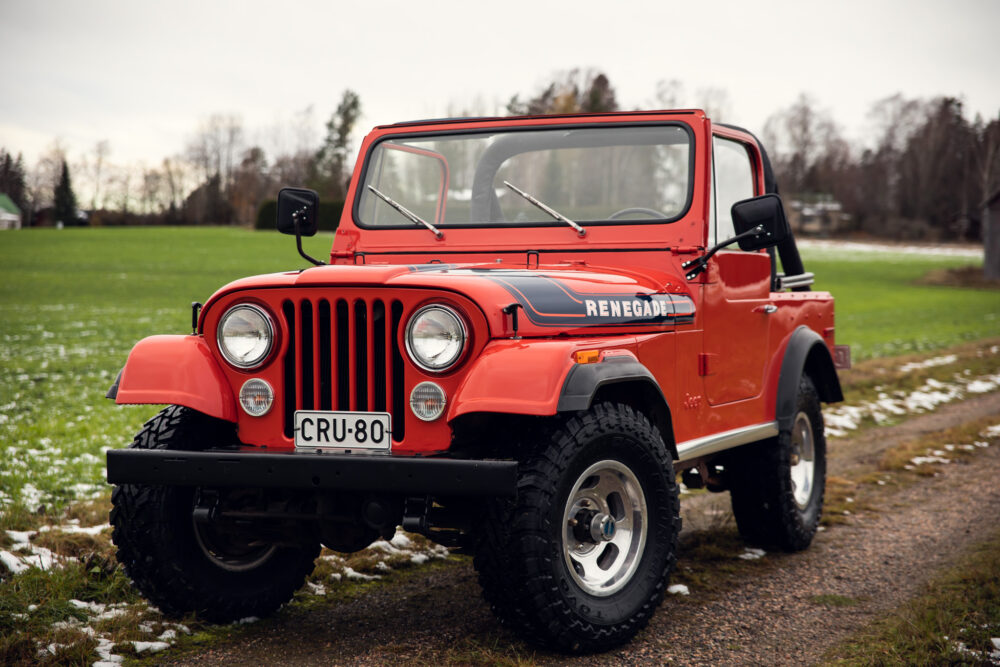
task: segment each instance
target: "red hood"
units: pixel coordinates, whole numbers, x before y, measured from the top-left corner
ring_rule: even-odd
[[[281,287],[370,287],[392,289],[425,288],[462,294],[477,304],[488,320],[493,338],[513,335],[512,316],[503,310],[515,303],[518,307],[518,333],[522,336],[550,336],[559,334],[590,335],[614,332],[648,333],[688,322],[694,317],[694,306],[683,279],[668,272],[635,272],[577,264],[542,265],[532,269],[524,265],[472,264],[424,264],[420,265],[342,265],[314,267],[302,271],[258,276],[238,280],[223,287],[206,303],[206,309],[221,296],[234,292]]]

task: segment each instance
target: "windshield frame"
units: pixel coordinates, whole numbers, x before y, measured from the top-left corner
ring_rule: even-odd
[[[363,193],[361,189],[366,183],[373,156],[382,142],[396,142],[410,139],[455,136],[466,134],[477,134],[481,135],[570,130],[648,127],[664,127],[679,128],[685,132],[688,140],[688,160],[686,198],[678,214],[668,218],[602,220],[596,221],[575,221],[585,228],[592,227],[672,224],[684,218],[690,210],[693,202],[695,186],[695,165],[697,149],[695,132],[689,124],[676,120],[663,121],[596,122],[482,127],[395,133],[384,135],[374,142],[366,153],[359,177],[359,190],[353,199],[351,211],[352,221],[358,228],[368,231],[394,231],[420,229],[411,222],[402,219],[399,224],[381,224],[375,225],[361,221],[360,210]],[[525,223],[497,222],[443,222],[434,224],[443,230],[454,229],[504,229],[523,230],[544,228],[565,227],[565,223],[556,220]]]

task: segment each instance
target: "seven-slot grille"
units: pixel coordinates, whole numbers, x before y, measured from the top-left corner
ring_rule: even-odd
[[[392,435],[394,442],[402,441],[404,434],[403,360],[397,336],[403,313],[403,304],[397,300],[351,296],[339,298],[299,298],[282,302],[282,314],[289,342],[284,361],[284,430],[287,437],[292,437],[295,410],[323,410],[389,412],[392,416]]]

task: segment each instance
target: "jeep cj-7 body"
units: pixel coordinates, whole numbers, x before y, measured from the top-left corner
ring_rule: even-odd
[[[667,585],[679,529],[676,469],[692,484],[731,492],[739,530],[749,542],[792,550],[808,547],[821,512],[826,453],[819,402],[843,400],[833,363],[834,298],[811,288],[783,213],[766,154],[751,133],[711,123],[700,110],[417,122],[378,127],[365,138],[327,264],[300,270],[242,279],[221,288],[200,308],[192,335],[154,336],[137,343],[109,396],[119,403],[168,404],[126,450],[108,451],[108,481],[116,485],[112,518],[121,561],[141,590],[169,614],[193,611],[220,621],[273,611],[301,585],[321,544],[340,551],[356,551],[402,527],[475,554],[485,595],[500,619],[529,640],[567,651],[600,651],[629,640],[648,620]],[[278,228],[300,236],[315,233],[317,199],[311,191],[286,189],[279,195]],[[144,524],[165,526],[151,537]]]

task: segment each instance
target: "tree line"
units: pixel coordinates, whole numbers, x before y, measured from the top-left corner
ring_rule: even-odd
[[[312,108],[300,112],[294,120],[295,146],[270,157],[262,146],[247,141],[247,134],[238,115],[214,114],[204,121],[191,137],[184,150],[154,166],[117,165],[111,160],[112,148],[108,141],[100,141],[71,166],[67,161],[67,151],[58,141],[40,157],[33,169],[29,169],[21,155],[15,156],[0,146],[0,193],[6,193],[21,210],[26,224],[153,225],[253,224],[262,205],[284,185],[304,185],[317,191],[325,201],[343,201],[351,170],[351,136],[362,111],[359,95],[346,89],[326,124],[326,135],[315,146],[307,130],[312,124]],[[81,182],[89,196],[77,197],[78,187]]]
[[[876,101],[870,108],[871,139],[864,145],[850,143],[829,112],[804,93],[790,107],[778,110],[769,117],[759,135],[769,152],[785,202],[836,201],[837,231],[902,239],[977,240],[982,237],[983,203],[1000,189],[1000,114],[990,119],[969,118],[959,98],[910,99],[898,94]],[[318,191],[325,202],[342,202],[353,165],[351,138],[361,113],[361,100],[355,92],[346,89],[326,125],[325,136],[317,143],[302,136],[294,149],[269,157],[261,146],[249,143],[238,116],[214,114],[194,133],[183,153],[163,160],[159,166],[131,169],[113,165],[108,141],[99,142],[70,169],[64,151],[57,143],[29,172],[22,159],[0,148],[0,192],[7,193],[29,218],[43,211],[57,220],[95,224],[253,224],[263,204],[283,185],[304,185]],[[544,114],[615,111],[622,109],[610,79],[600,71],[576,69],[558,74],[529,95],[513,95],[505,107],[508,114]],[[646,108],[701,107],[715,122],[727,122],[731,105],[725,90],[704,87],[689,95],[680,82],[661,81]],[[89,199],[75,203],[89,211],[89,219],[72,219],[73,193],[69,173],[88,186]],[[306,116],[295,120],[299,130],[309,124]]]

